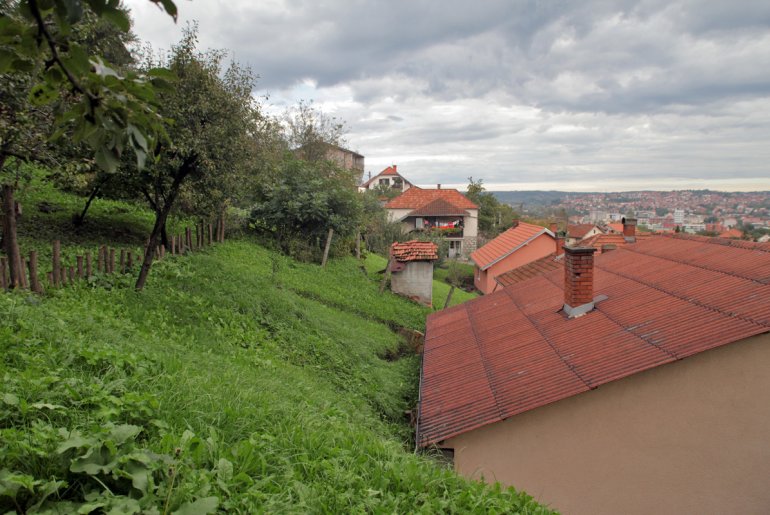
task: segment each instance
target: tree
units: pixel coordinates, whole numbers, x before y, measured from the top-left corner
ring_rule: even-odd
[[[169,139],[158,144],[155,151],[157,157],[138,178],[137,187],[155,213],[155,222],[136,285],[137,291],[143,288],[150,270],[155,250],[165,230],[167,218],[184,187],[197,188],[198,199],[208,196],[215,202],[224,202],[236,183],[234,179],[240,176],[249,159],[248,149],[245,141],[254,127],[253,118],[254,105],[251,96],[254,78],[251,72],[234,65],[222,75],[222,62],[226,54],[221,51],[197,52],[197,30],[193,25],[185,30],[181,41],[174,46],[167,62],[154,64],[165,64],[178,79],[174,88],[159,93],[160,110],[164,117],[174,121],[167,128]]]
[[[11,286],[19,285],[22,265],[17,242],[15,189],[20,179],[18,163],[46,160],[46,140],[58,138],[70,129],[73,143],[87,143],[93,150],[96,163],[105,171],[114,172],[122,154],[128,149],[134,150],[139,168],[144,164],[153,140],[162,129],[161,121],[154,111],[154,86],[158,83],[152,72],[146,77],[131,73],[119,75],[103,57],[89,54],[88,47],[75,37],[82,22],[90,13],[117,26],[123,32],[129,32],[131,21],[115,0],[24,0],[18,1],[0,0],[0,74],[3,91],[0,119],[0,180],[2,184],[3,242],[11,264]],[[172,0],[158,0],[169,15],[176,16],[176,7]],[[57,130],[49,137],[52,120]]]
[[[341,146],[345,144],[344,135],[347,130],[344,122],[333,116],[329,116],[318,110],[310,103],[300,101],[297,105],[287,110],[284,114],[284,120],[286,128],[286,137],[289,147],[296,152],[299,158],[308,161],[315,162],[327,159],[328,150],[329,146]]]
[[[359,229],[362,216],[361,199],[346,174],[331,163],[323,161],[314,163],[287,157],[279,177],[275,182],[264,185],[261,199],[252,210],[252,224],[262,232],[272,235],[285,253],[301,258],[314,259],[317,252],[321,250],[321,242],[329,229],[343,237],[352,235]],[[305,255],[298,255],[300,251]]]

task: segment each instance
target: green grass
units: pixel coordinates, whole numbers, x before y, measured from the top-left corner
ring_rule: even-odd
[[[429,457],[413,454],[412,432],[403,413],[415,406],[420,358],[404,351],[404,343],[391,328],[397,324],[422,329],[427,309],[387,292],[378,294],[378,284],[352,259],[333,260],[326,269],[293,261],[247,241],[231,241],[185,257],[170,258],[156,265],[144,292],[133,292],[131,276],[112,275],[109,289],[102,286],[102,280],[49,291],[41,298],[22,291],[0,295],[0,511],[67,513],[260,513],[546,513],[545,509],[523,493],[467,481]],[[129,209],[119,214],[138,234],[143,213]],[[40,228],[26,242],[36,244],[50,235]]]
[[[434,267],[433,294],[433,300],[434,310],[438,310],[443,309],[445,301],[449,293],[451,287],[445,280],[448,272],[442,268]],[[387,264],[387,259],[376,254],[370,253],[365,256],[364,264],[368,274],[374,280],[381,280],[382,275],[377,272],[384,270]],[[465,291],[456,287],[450,302],[449,307],[457,305],[477,297],[478,293]],[[460,264],[460,266],[469,267],[469,265]],[[470,267],[472,275],[472,267]]]

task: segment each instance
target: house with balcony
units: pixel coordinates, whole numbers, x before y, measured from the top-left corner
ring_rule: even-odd
[[[448,241],[449,245],[448,257],[464,259],[477,248],[478,226],[478,206],[456,189],[441,189],[440,185],[435,189],[425,189],[413,186],[397,197],[384,204],[390,221],[401,222],[405,233],[425,234],[440,237]]]
[[[358,191],[362,192],[380,187],[384,187],[393,191],[403,192],[414,186],[411,182],[398,173],[397,166],[395,164],[386,168],[376,175],[372,177],[370,172],[369,178],[358,187]]]

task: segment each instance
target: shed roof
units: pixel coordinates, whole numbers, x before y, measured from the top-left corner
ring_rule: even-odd
[[[563,270],[554,270],[427,317],[418,421],[418,444],[425,446],[595,388],[606,383],[719,346],[770,331],[770,244],[683,235],[653,237],[595,257],[594,293],[608,296],[594,310],[579,318],[567,319],[561,311],[563,300]]]
[[[523,222],[519,222],[516,226],[510,228],[471,254],[470,258],[480,269],[485,270],[497,262],[511,254],[527,243],[533,240],[542,234],[547,234],[553,237],[553,233],[543,227]]]
[[[422,261],[430,261],[438,259],[437,248],[436,243],[413,240],[410,241],[401,243],[393,243],[391,247],[391,255],[397,262]]]

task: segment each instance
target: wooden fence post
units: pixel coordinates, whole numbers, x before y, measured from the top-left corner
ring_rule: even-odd
[[[37,270],[38,269],[37,262],[37,253],[33,249],[30,253],[28,267],[29,265],[29,275],[31,290],[36,293],[42,293],[42,288],[38,279]]]
[[[172,256],[176,255],[176,237],[177,236],[173,235],[171,237],[171,254]]]
[[[104,253],[104,246],[100,246],[98,250],[98,254],[97,269],[98,272],[104,272],[104,260],[105,262]]]
[[[115,249],[110,247],[109,252],[109,273],[114,273],[115,271]]]
[[[20,261],[19,276],[20,282],[19,286],[23,289],[28,288],[28,282],[26,270],[27,269],[26,262],[22,255],[20,253]]]
[[[361,235],[360,231],[357,231],[356,236],[356,259],[359,260],[361,259]]]
[[[92,253],[88,252],[86,254],[86,277],[89,278],[93,275],[92,259],[91,254]]]
[[[333,235],[334,231],[332,227],[328,231],[324,252],[321,265],[323,269],[325,266],[327,261]]]
[[[133,266],[133,259],[132,252],[133,251],[129,250],[127,252],[127,268],[129,271],[132,270]]]
[[[7,261],[5,257],[0,257],[0,287],[4,290],[8,288],[7,273]]]
[[[82,280],[84,277],[83,257],[82,255],[78,255],[77,257],[76,255],[77,269],[77,277]]]
[[[60,273],[60,240],[55,240],[53,244],[53,254],[52,261],[54,286],[59,287],[61,282]]]
[[[213,242],[213,228],[211,223],[209,223],[207,224],[208,234],[208,243],[210,246]]]

